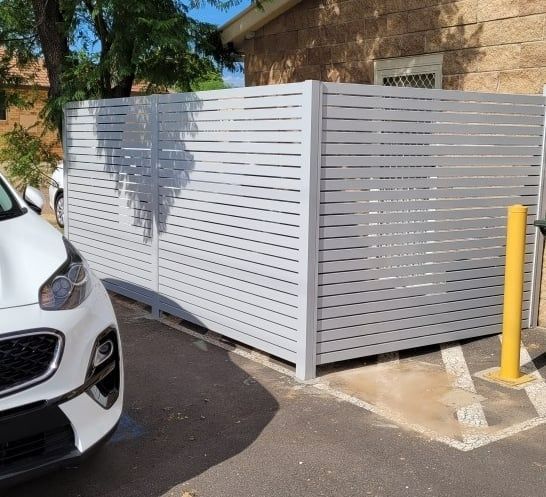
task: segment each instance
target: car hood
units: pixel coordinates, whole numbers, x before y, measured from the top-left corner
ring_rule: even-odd
[[[59,232],[33,212],[29,210],[26,214],[10,219],[0,221],[0,309],[37,303],[39,288],[66,260],[67,256],[61,233]]]

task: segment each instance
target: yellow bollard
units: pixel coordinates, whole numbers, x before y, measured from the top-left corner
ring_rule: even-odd
[[[525,245],[527,217],[527,207],[520,205],[513,205],[508,208],[504,290],[503,317],[501,359],[500,369],[490,374],[492,379],[512,384],[519,384],[532,381],[533,377],[520,374],[520,354],[524,269]]]

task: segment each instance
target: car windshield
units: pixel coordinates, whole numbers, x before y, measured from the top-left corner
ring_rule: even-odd
[[[24,213],[24,212],[18,204],[15,199],[11,192],[0,176],[0,221],[14,217],[18,216]]]

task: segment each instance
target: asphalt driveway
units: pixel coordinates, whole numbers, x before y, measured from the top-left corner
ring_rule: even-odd
[[[333,397],[310,386],[304,386],[285,375],[150,319],[144,311],[118,304],[116,308],[121,328],[126,365],[126,409],[120,428],[106,447],[79,467],[68,468],[13,489],[4,497],[150,497],[171,496],[224,497],[387,496],[472,496],[543,497],[546,484],[546,430],[543,425],[470,452],[462,452],[397,426],[376,415]]]

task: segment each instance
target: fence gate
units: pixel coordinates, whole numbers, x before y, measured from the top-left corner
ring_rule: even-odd
[[[545,97],[309,82],[294,84],[74,103],[65,107],[66,232],[111,290],[151,305],[156,315],[163,310],[295,363],[299,378],[313,377],[316,364],[499,332],[501,320],[506,207],[517,202],[529,206],[524,303],[525,324],[535,325],[543,240],[531,223],[544,212],[541,203]]]

